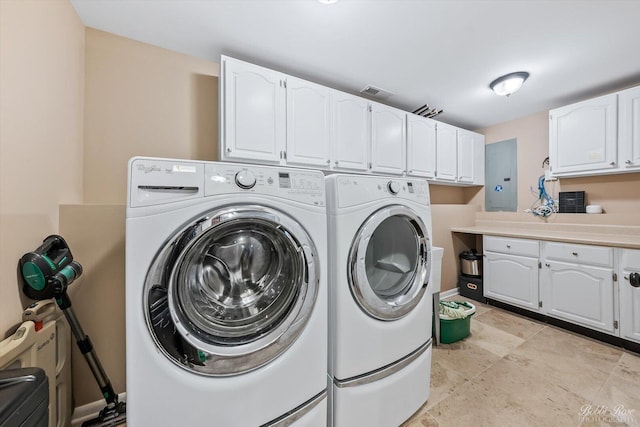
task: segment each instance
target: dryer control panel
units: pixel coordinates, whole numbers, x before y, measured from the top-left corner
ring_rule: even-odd
[[[355,206],[383,199],[399,199],[408,200],[425,205],[430,204],[429,189],[427,180],[400,178],[390,178],[370,176],[354,176],[342,175],[331,178],[336,180],[336,194],[331,195],[336,198],[338,207],[344,207]]]
[[[325,196],[324,175],[318,171],[287,168],[214,162],[205,163],[205,196],[240,193],[267,195],[296,201],[317,206],[325,206]]]

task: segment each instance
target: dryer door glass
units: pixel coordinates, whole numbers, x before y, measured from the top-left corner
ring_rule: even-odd
[[[318,290],[318,279],[315,249],[309,237],[296,221],[280,212],[265,208],[252,206],[213,212],[193,222],[168,243],[154,263],[147,280],[146,293],[149,326],[158,344],[175,363],[194,371],[214,375],[231,375],[257,368],[281,354],[299,335],[311,312]]]
[[[406,315],[418,304],[424,293],[430,265],[428,254],[430,245],[426,227],[421,219],[409,208],[402,206],[392,206],[381,209],[370,216],[360,229],[352,245],[349,261],[350,283],[352,293],[362,309],[368,314],[381,320],[394,320]]]

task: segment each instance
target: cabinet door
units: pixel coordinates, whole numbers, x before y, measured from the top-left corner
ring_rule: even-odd
[[[622,338],[632,340],[640,343],[640,288],[630,284],[630,273],[640,273],[640,250],[621,249],[619,278],[620,324],[620,333]]]
[[[318,167],[328,167],[329,163],[331,138],[330,127],[331,120],[330,113],[330,93],[328,88],[293,77],[287,77],[286,109],[287,113],[287,148],[285,156],[287,164]]]
[[[605,268],[547,260],[545,264],[545,273],[543,301],[547,315],[608,333],[614,334],[613,271],[609,268]]]
[[[271,163],[280,163],[285,145],[285,128],[286,116],[284,76],[280,73],[240,61],[222,57],[223,100],[221,158],[228,159],[253,160]]]
[[[550,133],[549,140],[550,170],[555,175],[578,175],[582,172],[604,172],[617,168],[617,94],[611,94],[553,110],[550,113]]]
[[[406,148],[406,135],[405,131],[406,127],[405,123],[406,113],[401,110],[376,103],[371,103],[371,155],[372,171],[387,174],[392,174],[401,175],[405,172]]]
[[[538,259],[514,255],[502,254],[485,251],[483,268],[484,272],[483,288],[485,297],[494,299],[535,311],[539,311],[539,289],[538,284],[539,272]]]
[[[413,114],[407,114],[407,173],[412,176],[431,178],[435,178],[436,154],[436,121]]]
[[[619,97],[619,136],[618,145],[620,152],[620,158],[619,160],[620,166],[630,170],[635,169],[640,169],[640,86],[620,92]]]
[[[331,102],[333,113],[333,132],[331,156],[332,161],[331,168],[338,170],[368,171],[370,132],[370,117],[368,101],[362,98],[334,90],[331,94]]]
[[[474,164],[475,155],[474,153],[476,146],[474,142],[474,133],[463,129],[457,129],[457,176],[458,182],[467,183],[473,183],[475,176]]]
[[[436,179],[438,180],[455,182],[457,177],[457,131],[456,127],[442,123],[437,123],[436,130]]]

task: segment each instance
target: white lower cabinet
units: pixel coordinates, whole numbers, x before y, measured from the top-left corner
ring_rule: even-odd
[[[542,293],[545,309],[547,315],[611,334],[615,334],[614,319],[614,293],[613,248],[585,245],[580,245],[551,242],[544,242],[542,248],[544,269],[541,283],[543,289]]]
[[[485,248],[483,269],[484,273],[483,288],[484,296],[534,311],[539,311],[539,276],[538,241],[484,236],[484,248]]]
[[[619,280],[620,322],[620,334],[622,338],[634,341],[640,343],[640,283],[638,283],[640,272],[640,250],[620,249],[618,276]]]
[[[612,334],[615,334],[614,323],[613,273],[611,268],[594,267],[549,260],[545,262],[544,277],[544,288],[543,298],[546,315]]]
[[[483,235],[484,255],[484,276],[483,285],[485,297],[564,321],[628,340],[640,343],[640,250],[515,238]]]

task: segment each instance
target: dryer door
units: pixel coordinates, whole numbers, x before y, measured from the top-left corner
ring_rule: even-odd
[[[318,275],[317,254],[313,243],[305,230],[293,219],[280,211],[258,206],[242,206],[209,212],[194,220],[170,239],[156,256],[148,273],[144,289],[144,309],[149,329],[158,347],[174,363],[193,372],[215,376],[233,375],[256,369],[277,357],[290,346],[301,333],[312,311],[318,291]]]
[[[355,299],[364,312],[378,320],[394,320],[402,317],[411,311],[420,301],[425,291],[430,268],[430,242],[427,229],[421,218],[410,208],[398,205],[393,205],[378,210],[365,221],[352,243],[348,261],[348,272],[350,288]]]

